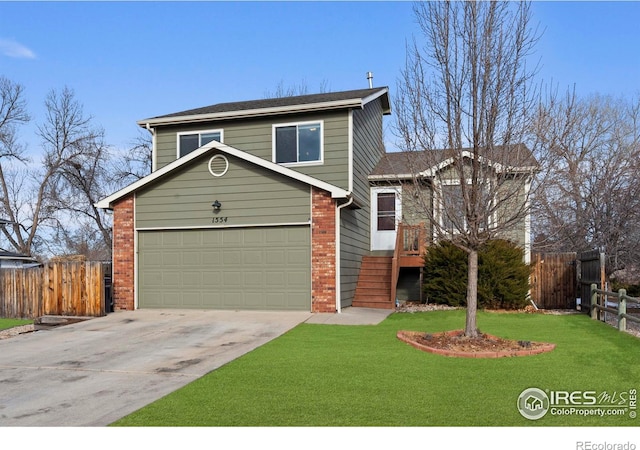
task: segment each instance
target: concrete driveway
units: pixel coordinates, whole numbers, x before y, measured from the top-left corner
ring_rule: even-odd
[[[313,315],[305,312],[259,312],[164,310],[139,310],[113,313],[106,316],[48,330],[31,333],[0,341],[0,426],[105,426],[279,336]]]

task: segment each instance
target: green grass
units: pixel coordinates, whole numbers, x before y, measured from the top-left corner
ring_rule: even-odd
[[[34,322],[31,320],[16,319],[12,319],[0,318],[0,330],[2,330],[18,326],[25,325],[32,323]]]
[[[464,310],[394,314],[378,326],[347,326],[302,324],[281,337],[214,371],[171,394],[114,423],[118,426],[527,426],[620,426],[640,424],[639,419],[616,417],[546,416],[534,422],[522,417],[515,406],[522,390],[531,387],[552,390],[588,390],[618,392],[640,387],[640,340],[582,315],[558,316],[547,315],[479,313],[478,321],[481,331],[511,339],[551,342],[558,344],[553,352],[534,356],[488,359],[449,358],[416,350],[396,338],[397,330],[440,331],[462,328],[464,322]]]

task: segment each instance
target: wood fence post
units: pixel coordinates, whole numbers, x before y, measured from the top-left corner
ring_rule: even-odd
[[[618,292],[618,327],[619,331],[626,331],[626,290],[621,288]]]
[[[596,291],[597,290],[597,286],[594,282],[591,286],[590,290],[591,294],[590,307],[591,318],[595,320],[598,318],[598,310],[597,305],[598,299],[598,295]]]

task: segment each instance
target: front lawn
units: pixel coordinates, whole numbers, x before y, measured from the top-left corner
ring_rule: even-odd
[[[33,323],[33,320],[14,319],[0,318],[0,330],[2,330],[18,326],[25,325]]]
[[[582,315],[503,314],[479,312],[478,322],[481,331],[509,339],[551,342],[558,344],[554,351],[542,355],[494,359],[449,358],[416,350],[395,338],[398,329],[434,332],[461,328],[464,323],[464,310],[415,313],[395,313],[378,326],[349,326],[302,324],[286,334],[113,424],[119,426],[536,426],[640,426],[640,420],[624,416],[547,415],[536,421],[523,418],[516,406],[519,395],[527,388],[534,387],[549,391],[592,391],[618,393],[640,388],[640,340]]]

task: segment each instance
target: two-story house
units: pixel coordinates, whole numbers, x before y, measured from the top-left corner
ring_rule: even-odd
[[[115,309],[162,308],[261,309],[336,312],[347,306],[393,308],[397,300],[419,299],[424,250],[436,237],[428,217],[437,217],[438,197],[454,191],[454,184],[436,182],[455,162],[442,150],[440,159],[426,163],[420,158],[421,152],[385,153],[383,138],[383,116],[391,114],[389,90],[385,87],[221,104],[141,120],[137,123],[152,134],[153,150],[152,174],[100,201],[96,206],[113,211],[113,292]],[[509,164],[509,176],[529,178],[537,163],[525,146],[504,147],[503,151],[518,158],[519,164]],[[508,238],[528,249],[530,220],[526,215]],[[527,201],[526,182],[514,197],[520,204]],[[482,164],[498,166],[485,157]],[[425,189],[427,195],[417,195],[416,189]],[[428,200],[416,205],[417,197]]]
[[[383,116],[391,113],[388,87],[220,104],[151,118],[137,122],[153,135],[153,173],[100,201],[97,206],[113,211],[113,290],[115,309],[155,308],[288,309],[333,313],[353,303],[362,257],[370,251],[370,191],[368,177],[385,152],[383,141]]]

